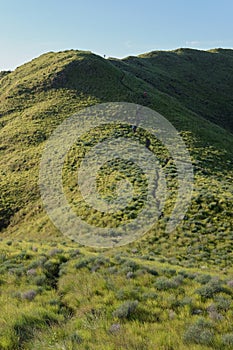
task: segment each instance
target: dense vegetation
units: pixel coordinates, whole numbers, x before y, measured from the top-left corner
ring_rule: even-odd
[[[232,50],[227,50],[219,49],[207,51],[203,51],[187,49],[180,49],[170,52],[163,52],[157,51],[135,57],[129,57],[121,61],[116,61],[112,60],[112,62],[126,71],[131,72],[152,86],[169,95],[174,97],[184,106],[196,113],[232,132],[233,131],[232,110],[233,106],[232,95],[232,88],[233,80],[232,76],[233,68],[233,59]]]
[[[71,51],[45,54],[11,72],[1,72],[0,77],[0,172],[1,176],[0,223],[1,230],[0,253],[0,349],[159,349],[163,350],[182,349],[233,349],[233,233],[232,224],[233,194],[232,181],[233,175],[232,164],[233,139],[232,130],[233,50],[212,50],[208,52],[182,49],[171,52],[155,52],[122,60],[110,59],[106,60],[89,52]],[[165,235],[164,228],[173,204],[176,191],[176,169],[172,160],[167,161],[167,150],[152,138],[151,149],[157,156],[163,167],[171,193],[166,204],[164,214],[156,226],[141,239],[127,246],[106,250],[83,247],[63,236],[52,224],[43,208],[38,186],[39,163],[45,143],[51,133],[65,118],[87,106],[110,101],[127,101],[147,106],[161,113],[179,130],[191,155],[195,173],[195,186],[190,207],[181,225],[171,235]],[[82,155],[100,140],[116,131],[110,127],[101,131],[97,129],[87,135],[69,151],[63,171],[64,187],[75,211],[87,220],[101,223],[102,217],[89,212],[82,201],[74,179]],[[99,180],[100,193],[109,196],[115,183],[118,163],[103,170]],[[141,143],[147,136],[142,129],[135,136],[127,126],[121,126],[117,132],[131,138],[136,137]],[[139,206],[136,200],[134,205],[123,219],[127,220],[137,214]],[[119,223],[116,218],[108,217],[107,224],[112,225]],[[131,177],[139,178],[137,171],[131,168]],[[147,90],[147,98],[142,94]]]

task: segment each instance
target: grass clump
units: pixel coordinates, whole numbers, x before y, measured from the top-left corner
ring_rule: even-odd
[[[156,280],[155,284],[154,284],[157,289],[161,291],[164,290],[176,289],[179,285],[177,282],[172,279],[170,279],[166,277],[158,277]]]
[[[138,306],[138,301],[136,300],[134,301],[127,301],[122,304],[113,312],[113,316],[118,318],[121,319],[128,319],[132,318],[135,313]]]
[[[187,330],[185,332],[183,336],[184,343],[189,344],[198,344],[202,345],[209,346],[213,345],[214,341],[214,332],[211,323],[207,322],[204,318],[199,318],[196,322],[189,326]]]
[[[224,345],[228,347],[228,349],[232,349],[233,347],[233,333],[226,333],[228,334],[224,334],[222,337],[222,342]]]
[[[212,280],[214,281],[211,281],[200,288],[196,290],[196,293],[202,297],[204,299],[208,299],[212,298],[218,293],[222,292],[229,293],[228,289],[227,288],[222,286],[222,282],[217,280]]]

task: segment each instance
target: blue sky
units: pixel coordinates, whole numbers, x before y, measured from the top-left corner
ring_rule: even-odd
[[[0,0],[0,70],[13,69],[18,66],[45,52],[69,49],[78,49],[89,50],[101,55],[113,56],[119,58],[155,50],[167,50],[182,47],[189,47],[201,49],[206,49],[218,47],[233,48],[233,0],[117,0],[91,0]]]

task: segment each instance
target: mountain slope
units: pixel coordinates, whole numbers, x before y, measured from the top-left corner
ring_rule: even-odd
[[[232,77],[224,73],[231,71],[233,50],[215,50],[208,52],[181,49],[174,52],[156,52],[122,60],[111,59],[106,60],[89,52],[71,50],[57,53],[51,52],[31,61],[13,71],[0,74],[0,225],[1,229],[0,246],[0,349],[7,350],[78,349],[103,350],[136,349],[187,350],[231,350],[233,343],[232,323],[233,317],[233,233],[232,227],[233,195],[232,181],[233,177],[232,156],[233,147],[232,120],[233,108],[229,98],[232,91]],[[44,209],[38,186],[40,160],[47,140],[52,133],[66,118],[88,106],[112,101],[124,101],[145,105],[163,114],[177,129],[185,142],[190,153],[194,169],[194,189],[190,206],[180,226],[170,234],[165,233],[165,227],[177,196],[177,170],[166,148],[154,138],[139,127],[135,134],[128,125],[98,127],[82,137],[69,151],[65,160],[62,174],[65,194],[74,211],[91,224],[110,227],[136,216],[146,183],[141,173],[136,171],[130,163],[122,169],[130,172],[128,179],[136,188],[138,196],[127,212],[117,218],[112,215],[104,217],[86,207],[77,185],[77,172],[83,157],[96,143],[118,134],[144,144],[148,136],[151,142],[150,149],[157,157],[165,175],[169,193],[163,214],[156,225],[140,239],[126,246],[112,249],[95,249],[82,246],[63,235],[55,228]],[[116,175],[119,165],[113,163],[102,167],[98,181],[98,192],[104,196],[114,195],[118,184]],[[212,76],[209,70],[214,61],[215,69]],[[207,73],[203,69],[204,61]]]
[[[233,77],[233,61],[232,50],[227,50],[219,49],[207,51],[203,51],[187,49],[179,49],[171,52],[156,51],[136,57],[129,57],[121,61],[112,59],[112,61],[116,66],[132,73],[150,84],[154,87],[174,97],[189,109],[220,126],[225,128],[233,133],[233,120],[232,116],[233,102],[232,97]]]
[[[196,169],[202,176],[207,174],[214,177],[216,181],[221,181],[232,167],[231,154],[233,147],[233,139],[232,134],[191,111],[175,97],[163,91],[163,84],[155,88],[147,82],[144,76],[140,78],[122,69],[130,59],[116,62],[119,67],[115,67],[115,62],[106,60],[91,53],[71,50],[64,52],[46,54],[20,67],[3,77],[0,82],[1,102],[1,177],[1,228],[8,228],[7,232],[28,233],[42,232],[46,236],[55,232],[42,208],[38,186],[39,161],[46,140],[53,130],[68,116],[84,107],[101,102],[114,101],[125,101],[143,104],[161,113],[172,122],[177,129],[182,132],[191,154]],[[219,217],[228,213],[229,205],[227,200],[225,209],[218,213]],[[155,56],[155,68],[157,68],[156,54],[152,53],[152,62]],[[146,89],[148,97],[144,98],[143,93]],[[150,72],[153,78],[154,67]],[[194,60],[198,52],[194,51]],[[144,58],[135,58],[135,60],[144,60]],[[189,86],[193,94],[193,85]],[[219,189],[221,197],[225,195]],[[177,75],[181,74],[178,68]]]

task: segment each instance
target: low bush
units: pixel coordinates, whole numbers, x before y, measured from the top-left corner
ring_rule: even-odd
[[[183,339],[185,344],[193,344],[191,343],[209,346],[213,345],[214,339],[214,333],[212,327],[212,326],[209,322],[202,318],[199,318],[194,324],[190,325],[184,334]]]
[[[31,301],[36,297],[37,293],[35,290],[30,290],[28,291],[27,291],[21,294],[22,299],[25,299]]]
[[[158,277],[155,282],[155,287],[159,290],[165,290],[174,289],[178,287],[178,284],[174,281],[173,280],[166,277]]]
[[[122,319],[128,319],[132,317],[136,310],[138,306],[138,301],[136,300],[134,301],[127,301],[119,306],[113,313],[113,316]]]
[[[207,284],[209,281],[210,283],[211,277],[210,275],[197,275],[195,279],[195,281],[196,281],[201,284]]]
[[[233,333],[226,333],[228,334],[224,334],[222,337],[222,343],[232,349],[233,347]]]
[[[206,284],[202,287],[196,290],[196,293],[200,295],[203,299],[213,298],[215,295],[216,294],[222,292],[227,292],[228,294],[228,290],[222,286],[222,282],[221,281],[213,280]]]

